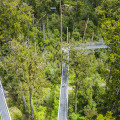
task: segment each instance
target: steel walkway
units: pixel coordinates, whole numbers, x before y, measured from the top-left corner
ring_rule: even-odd
[[[62,66],[62,71],[61,86],[60,94],[59,105],[58,116],[58,120],[67,120],[68,112],[68,89],[67,74],[68,70],[65,63],[63,63]]]
[[[0,79],[0,113],[2,120],[11,120],[10,114],[7,106],[6,100],[4,95],[3,88],[1,81],[1,76]]]
[[[69,65],[67,65],[65,61],[63,61],[62,66],[62,72],[61,83],[60,94],[59,103],[58,116],[58,120],[67,120],[68,114],[68,83],[67,79],[68,75],[67,77],[68,73]],[[95,43],[83,43],[75,45],[70,45],[70,47],[74,47],[76,50],[81,49],[79,50],[83,50],[87,49],[90,50],[94,49],[92,50],[97,49],[104,49],[108,48],[107,44],[106,46],[105,43],[97,42],[93,42]],[[68,62],[69,60],[69,48],[67,47],[63,47],[62,49],[66,54],[67,52]]]

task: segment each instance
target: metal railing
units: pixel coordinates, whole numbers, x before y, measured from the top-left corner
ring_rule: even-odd
[[[58,120],[67,120],[68,114],[68,79],[67,81],[68,77],[68,70],[69,66],[67,65],[66,61],[63,61],[62,64],[62,74],[61,81],[60,94],[59,103],[58,116]],[[65,52],[68,54],[62,57],[68,57],[67,59],[69,59],[69,56],[68,58],[69,54],[69,51],[65,49],[64,52]]]
[[[0,111],[1,119],[4,120],[11,120],[11,118],[8,108],[4,94],[3,90],[4,92],[3,87],[1,81],[1,76],[0,78]]]

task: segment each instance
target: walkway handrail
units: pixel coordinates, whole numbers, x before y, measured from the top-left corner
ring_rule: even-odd
[[[3,88],[1,80],[1,75],[0,78],[0,112],[2,120],[11,120],[11,118],[8,108],[4,94],[3,89]]]

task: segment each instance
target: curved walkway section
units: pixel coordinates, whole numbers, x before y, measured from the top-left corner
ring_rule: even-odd
[[[60,96],[59,103],[58,116],[58,120],[67,120],[68,114],[68,84],[67,77],[68,73],[69,65],[65,64],[67,63],[63,61],[62,66],[62,74],[61,83]],[[75,48],[76,50],[80,49],[82,50],[89,49],[87,50],[94,49],[104,49],[109,47],[104,44],[106,43],[97,42],[95,43],[83,43],[75,45],[71,45],[68,47],[64,47],[61,49],[65,52],[63,53],[68,53],[65,55],[67,55],[66,57],[68,57],[68,62],[69,60],[69,47],[71,46]],[[65,56],[63,56],[64,59]]]

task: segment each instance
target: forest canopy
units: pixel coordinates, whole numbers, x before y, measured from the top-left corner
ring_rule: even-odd
[[[62,65],[64,61],[69,67],[69,73],[67,73],[68,86],[68,120],[120,120],[120,0],[48,0],[0,0],[0,72],[1,80],[5,91],[7,104],[9,109],[12,120],[57,120],[58,116],[59,103],[62,74]],[[107,48],[90,50],[82,49],[76,50],[74,46],[82,45],[84,43],[85,45],[102,44],[107,45]],[[68,56],[62,48],[69,48],[69,62],[68,60]]]

